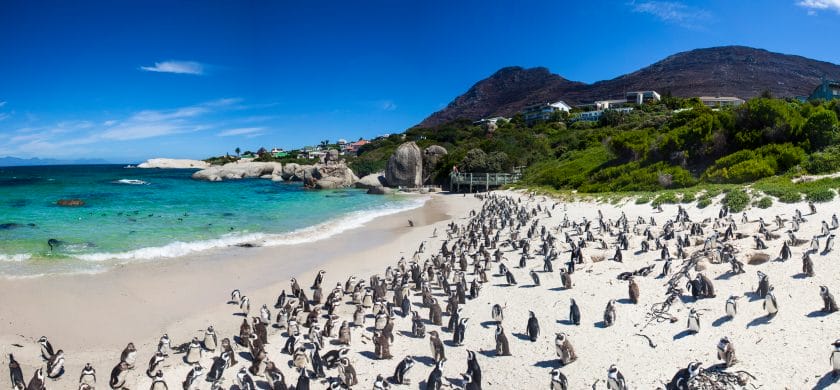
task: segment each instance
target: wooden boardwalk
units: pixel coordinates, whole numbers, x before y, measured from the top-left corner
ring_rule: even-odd
[[[497,187],[512,183],[518,182],[522,176],[520,172],[514,173],[456,173],[454,172],[450,174],[450,191],[454,189],[455,192],[460,192],[462,187],[468,188],[469,192],[473,192],[474,186],[479,189],[483,186],[485,191],[489,191],[490,187]]]

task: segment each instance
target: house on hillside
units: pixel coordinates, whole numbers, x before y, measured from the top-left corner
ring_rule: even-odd
[[[735,107],[739,106],[745,102],[744,100],[737,97],[721,97],[701,96],[697,98],[706,106],[712,108],[731,107]]]
[[[630,103],[634,104],[641,105],[648,102],[657,102],[661,100],[660,94],[655,91],[639,91],[629,92],[625,93],[625,99],[626,103]]]
[[[364,139],[360,139],[360,140],[345,145],[344,150],[347,153],[354,154],[358,153],[359,149],[363,146],[370,143],[371,142]]]
[[[595,101],[594,106],[595,110],[604,110],[614,108],[622,107],[627,103],[627,99],[617,99],[613,100],[607,100]]]
[[[840,81],[834,80],[823,79],[820,85],[816,87],[807,100],[825,100],[827,101],[835,99],[840,99]]]
[[[537,121],[546,121],[550,119],[554,113],[561,112],[568,112],[571,110],[571,106],[562,101],[558,101],[553,103],[544,103],[527,106],[522,112],[526,124],[531,124]]]
[[[596,110],[580,112],[572,114],[571,119],[572,122],[583,121],[592,121],[594,122],[599,120],[605,111],[614,111],[627,114],[635,109],[632,107],[618,107],[616,108],[612,108],[601,110]]]

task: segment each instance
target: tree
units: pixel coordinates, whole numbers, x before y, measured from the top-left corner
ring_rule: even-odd
[[[235,152],[237,156],[240,156],[241,149],[238,147],[236,147]]]
[[[486,172],[487,168],[487,154],[481,149],[477,148],[473,148],[468,151],[462,161],[460,167],[461,167],[461,171],[466,172],[481,173]]]
[[[837,115],[832,111],[820,107],[808,118],[803,127],[803,131],[809,140],[812,151],[819,151],[826,147],[836,143],[840,140],[840,134],[838,134]]]

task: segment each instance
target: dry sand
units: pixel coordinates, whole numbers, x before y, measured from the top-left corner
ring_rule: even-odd
[[[574,389],[605,389],[606,369],[616,363],[632,389],[662,388],[677,370],[696,360],[708,367],[717,363],[716,344],[725,335],[735,344],[739,361],[730,371],[744,370],[757,377],[750,384],[769,389],[820,389],[835,386],[829,373],[830,344],[839,337],[840,312],[822,316],[818,285],[826,285],[840,293],[838,252],[813,256],[817,275],[811,279],[801,277],[801,255],[807,245],[793,248],[793,258],[786,262],[773,261],[757,266],[745,265],[746,273],[729,277],[729,264],[712,264],[703,272],[714,281],[717,297],[694,302],[689,298],[674,305],[669,312],[679,321],[647,323],[650,306],[665,300],[665,279],[656,278],[663,266],[656,251],[636,255],[641,239],[633,236],[623,264],[611,261],[591,262],[591,256],[610,255],[614,252],[584,248],[586,262],[573,274],[574,289],[561,290],[557,262],[554,274],[539,273],[542,284],[534,287],[527,271],[542,268],[541,255],[528,261],[526,269],[516,268],[520,254],[505,247],[505,261],[520,284],[508,287],[493,264],[490,283],[485,285],[478,299],[468,301],[461,316],[469,318],[464,346],[452,346],[450,331],[440,332],[447,345],[444,378],[457,379],[466,369],[466,350],[478,351],[485,389],[548,389],[551,369],[559,366],[554,350],[554,332],[568,333],[580,359],[561,369]],[[176,345],[202,335],[207,325],[214,325],[220,338],[236,335],[243,317],[235,316],[236,307],[225,303],[234,287],[251,297],[252,314],[264,303],[271,308],[281,290],[289,291],[289,278],[295,276],[306,289],[319,269],[326,269],[325,290],[352,275],[362,278],[379,273],[403,256],[409,259],[422,241],[428,241],[423,261],[439,248],[448,222],[465,223],[468,212],[481,206],[475,198],[440,195],[420,209],[382,218],[324,241],[294,246],[267,248],[236,248],[171,260],[127,266],[100,275],[47,277],[29,280],[3,280],[0,298],[0,346],[4,355],[11,351],[22,364],[27,381],[35,368],[43,366],[35,340],[43,334],[67,354],[67,373],[58,382],[48,381],[47,388],[73,389],[84,362],[91,362],[98,371],[99,388],[107,388],[108,375],[126,342],[133,341],[139,350],[138,367],[129,375],[128,388],[147,389],[151,381],[143,373],[161,334],[167,332]],[[432,366],[428,339],[410,338],[411,318],[396,317],[393,360],[371,360],[373,345],[361,335],[371,333],[363,328],[354,329],[350,358],[360,378],[356,389],[371,389],[376,374],[391,375],[402,356],[413,355],[419,363],[408,373],[412,388],[422,388]],[[637,216],[657,218],[657,229],[676,214],[677,205],[666,205],[660,214],[647,205],[624,204],[612,205],[583,202],[561,203],[539,197],[530,200],[518,193],[506,192],[531,206],[555,207],[552,219],[541,213],[539,221],[554,232],[565,214],[571,220],[596,219],[599,208],[607,219],[616,220],[623,211],[633,223]],[[807,204],[776,204],[768,210],[750,209],[746,212],[752,222],[762,215],[769,224],[777,213],[788,221],[798,207],[806,216],[797,237],[809,240],[840,205],[839,200],[817,205],[818,215],[808,215]],[[781,308],[777,317],[766,319],[761,300],[751,298],[757,284],[757,269],[769,275]],[[504,323],[513,357],[496,357],[490,309],[495,302],[506,306]],[[292,385],[298,376],[289,367],[290,356],[280,353],[286,334],[271,328],[267,350],[269,359],[276,362]],[[628,288],[616,275],[656,263],[653,274],[637,278],[642,293],[639,305],[627,304]],[[171,355],[163,371],[170,388],[179,388],[189,368],[180,355]],[[758,223],[738,224],[739,231],[749,237],[735,242],[741,260],[755,251],[752,237]],[[540,338],[533,343],[523,338],[529,309],[536,313],[541,325]],[[609,299],[619,300],[616,325],[606,328],[600,327],[605,305]],[[700,334],[685,333],[688,309],[694,307],[702,314]],[[692,205],[686,207],[693,221],[717,217],[718,203],[701,210]],[[738,315],[732,320],[725,319],[724,304],[729,295],[741,296]],[[575,298],[582,311],[581,326],[568,324],[569,298]],[[248,363],[242,358],[238,366],[227,369],[224,388],[232,388],[236,370]],[[771,258],[776,258],[783,241],[779,239],[767,242]],[[337,310],[342,319],[351,319],[353,306],[348,304]],[[208,369],[216,353],[203,355],[201,365]],[[417,306],[420,297],[413,297],[414,306],[426,318],[429,310]],[[656,345],[655,349],[636,333],[648,335]],[[8,387],[8,376],[1,375],[0,387]],[[560,253],[561,262],[568,261],[569,252]],[[415,221],[415,228],[406,227],[408,217]],[[322,353],[337,347],[328,342]],[[313,382],[314,390],[327,386]],[[209,389],[209,384],[202,381],[200,389]],[[427,324],[427,332],[438,328]],[[689,254],[700,247],[687,248]]]

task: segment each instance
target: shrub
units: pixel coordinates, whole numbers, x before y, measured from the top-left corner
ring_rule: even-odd
[[[651,204],[653,207],[657,207],[663,204],[674,204],[678,202],[676,195],[676,193],[672,192],[663,192],[655,198]]]
[[[762,198],[756,203],[757,208],[766,209],[772,206],[773,200],[772,202],[772,198],[766,196]]]
[[[694,202],[696,199],[696,193],[692,192],[684,192],[681,197],[680,202],[686,204]]]
[[[635,200],[635,204],[646,204],[650,202],[651,201],[650,196],[646,195],[644,195],[637,197]]]
[[[804,149],[788,144],[772,144],[763,146],[754,150],[742,150],[716,160],[714,164],[707,169],[704,175],[706,179],[712,182],[729,183],[744,183],[787,171],[802,162],[805,157]]]
[[[764,189],[763,192],[768,195],[776,197],[780,202],[785,203],[796,203],[800,201],[802,197],[800,192],[789,188],[777,188],[773,189]]]
[[[740,212],[746,209],[750,202],[750,197],[744,190],[738,189],[734,189],[727,192],[723,199],[723,204],[727,206],[732,212]]]
[[[711,203],[711,199],[706,197],[699,199],[696,206],[700,209],[702,209],[710,205]]]
[[[832,173],[833,172],[840,171],[840,146],[835,145],[826,148],[822,151],[813,153],[809,156],[805,163],[805,169],[812,174]]]
[[[819,188],[806,191],[805,195],[807,200],[818,203],[827,202],[831,201],[834,198],[835,194],[831,189],[823,188]]]

